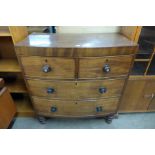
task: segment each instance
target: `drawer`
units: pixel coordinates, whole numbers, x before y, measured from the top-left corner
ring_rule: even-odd
[[[36,96],[47,97],[51,99],[53,98],[57,98],[76,99],[87,99],[103,98],[116,96],[120,96],[124,85],[125,79],[112,79],[108,80],[99,80],[79,81],[59,81],[35,80],[29,80],[27,81],[29,86],[30,91],[33,96]]]
[[[99,78],[110,77],[114,77],[123,75],[127,75],[129,71],[130,65],[133,57],[131,56],[115,56],[113,57],[94,58],[86,58],[80,59],[79,68],[79,78],[83,79],[88,78]]]
[[[53,81],[43,80],[27,80],[29,88],[31,95],[36,96],[46,97],[51,98],[74,98],[76,96],[75,87],[75,82],[61,81],[55,81],[51,80]]]
[[[125,79],[110,79],[108,80],[97,80],[81,81],[77,83],[78,93],[78,98],[80,99],[91,98],[89,99],[103,98],[107,98],[111,97],[120,96],[122,92],[123,87],[125,82]]]
[[[21,62],[23,66],[25,75],[31,77],[37,77],[53,79],[73,79],[75,75],[75,64],[74,59],[64,58],[60,58],[46,57],[32,56],[30,57],[21,57]]]
[[[58,100],[49,100],[41,98],[33,97],[32,96],[34,107],[35,109],[38,114],[48,116],[64,116],[68,117],[75,116],[91,116],[104,115],[110,113],[115,113],[116,110],[118,105],[118,98],[113,98],[105,100],[105,99],[96,100],[88,101],[89,100],[83,101],[76,101]]]

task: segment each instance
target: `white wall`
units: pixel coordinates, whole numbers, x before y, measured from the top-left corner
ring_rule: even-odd
[[[56,29],[57,29],[57,33],[116,33],[120,31],[120,27],[118,26],[57,26]]]

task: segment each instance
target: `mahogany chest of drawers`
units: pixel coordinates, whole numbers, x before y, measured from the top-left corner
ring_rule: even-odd
[[[126,38],[118,34],[45,34],[41,34],[35,33],[30,35],[24,40],[16,44],[16,51],[19,62],[22,68],[25,81],[31,97],[33,106],[37,115],[39,116],[41,122],[44,117],[104,117],[110,122],[113,115],[117,113],[122,93],[125,86],[135,53],[137,50],[137,45]]]

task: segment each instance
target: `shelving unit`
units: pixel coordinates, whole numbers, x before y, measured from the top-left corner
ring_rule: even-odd
[[[133,67],[130,74],[128,82],[123,94],[119,110],[121,113],[132,112],[155,112],[155,26],[139,26],[133,27],[127,26],[122,28],[122,33],[127,37],[133,41],[138,43],[139,44],[139,48],[137,52],[136,57],[134,61]]]
[[[27,93],[27,90],[25,86],[24,81],[20,80],[16,80],[18,81],[7,83],[6,85],[11,93]]]
[[[132,67],[131,75],[139,75],[143,76],[145,74],[147,66],[148,66],[148,62],[143,62],[145,61],[139,62],[140,61],[136,62],[138,61],[134,62],[133,69]]]
[[[18,116],[32,116],[33,112],[33,110],[31,104],[31,103],[28,98],[27,91],[22,75],[20,66],[19,65],[16,56],[14,46],[15,43],[25,38],[28,33],[27,31],[27,27],[14,27],[0,26],[0,77],[4,78],[6,86],[7,86],[11,94],[15,95],[14,99],[17,106]],[[24,96],[25,97],[20,97],[20,96]]]
[[[42,33],[47,31],[48,27],[49,26],[29,26],[27,27],[28,31],[29,34],[34,32],[38,32]]]
[[[0,37],[4,37],[11,36],[10,32],[8,27],[2,26],[0,28]]]
[[[139,49],[136,55],[135,61],[133,67],[131,74],[131,76],[134,75],[140,75],[144,76],[155,75],[154,71],[155,65],[153,62],[155,53],[155,45],[154,47],[155,41],[155,27],[144,27],[146,26],[142,27],[138,42],[139,44]]]
[[[15,100],[15,101],[17,108],[17,116],[24,117],[31,117],[35,116],[35,114],[33,110],[33,108],[30,101],[27,101],[26,99],[23,99],[19,100]]]
[[[151,60],[149,59],[138,59],[138,58],[133,61],[138,62],[149,62]]]
[[[35,114],[33,110],[32,105],[28,96],[29,95],[23,94],[18,95],[16,94],[12,94],[12,96],[16,105],[17,109],[17,116],[27,117],[31,117],[35,116]]]
[[[21,72],[21,69],[19,65],[17,60],[12,58],[13,59],[0,59],[0,72]]]
[[[10,36],[11,36],[11,35],[8,30],[0,30],[0,35],[1,37],[4,36],[2,37]]]

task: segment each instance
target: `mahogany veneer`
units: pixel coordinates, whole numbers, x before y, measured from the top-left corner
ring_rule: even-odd
[[[106,117],[107,122],[111,122],[111,116],[117,113],[118,108],[123,91],[127,81],[130,69],[131,68],[134,56],[137,50],[137,44],[118,34],[44,34],[36,33],[30,35],[24,40],[16,44],[16,51],[25,79],[26,84],[29,91],[36,114],[42,116],[55,117],[59,116],[64,117]],[[44,117],[39,117],[42,122]]]

